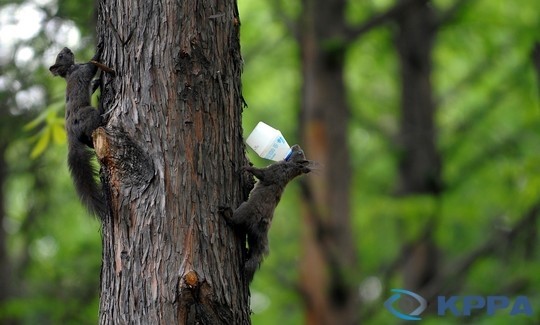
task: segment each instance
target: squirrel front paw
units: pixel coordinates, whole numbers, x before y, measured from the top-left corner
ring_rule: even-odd
[[[218,213],[225,218],[227,222],[230,222],[232,219],[233,215],[233,211],[230,207],[226,206],[218,206]]]

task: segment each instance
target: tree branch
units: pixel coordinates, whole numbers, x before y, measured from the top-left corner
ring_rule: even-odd
[[[511,135],[506,137],[491,147],[480,153],[475,157],[459,169],[467,173],[461,173],[457,179],[453,180],[448,180],[446,184],[446,190],[450,191],[458,187],[469,179],[468,175],[473,175],[478,172],[479,169],[487,163],[491,163],[495,157],[497,157],[502,154],[508,155],[508,150],[515,148],[521,138],[521,134],[518,133]]]
[[[463,89],[467,87],[474,82],[485,76],[486,72],[491,72],[494,62],[498,58],[491,58],[482,58],[482,61],[469,71],[468,74],[458,81],[448,90],[447,90],[436,98],[436,105],[439,107],[454,96],[458,96],[459,92]]]
[[[357,38],[370,31],[374,28],[390,20],[395,19],[399,15],[400,15],[405,8],[416,3],[429,2],[429,0],[398,0],[396,4],[392,7],[386,11],[378,14],[373,15],[372,17],[361,24],[357,26],[349,27],[346,32],[345,38],[348,43],[353,42]]]
[[[270,5],[272,6],[272,10],[276,15],[278,17],[282,20],[287,29],[290,33],[294,37],[296,41],[300,41],[300,34],[299,30],[298,23],[286,13],[281,0],[277,0],[273,1],[269,1]]]
[[[502,230],[492,235],[491,238],[465,256],[461,257],[457,261],[453,261],[426,287],[424,297],[429,301],[446,289],[454,292],[458,290],[459,286],[457,283],[462,282],[471,267],[480,259],[493,254],[506,246],[511,246],[521,234],[527,230],[535,224],[540,212],[540,201],[534,204],[524,216],[516,224],[512,229],[508,231]],[[451,284],[451,290],[447,285]]]
[[[471,1],[469,0],[456,0],[453,5],[452,5],[445,11],[440,14],[437,23],[439,26],[447,24],[451,22],[463,9],[465,7],[471,3]]]
[[[540,89],[540,42],[536,42],[531,53],[531,58],[533,62],[535,69],[537,77],[537,81]]]

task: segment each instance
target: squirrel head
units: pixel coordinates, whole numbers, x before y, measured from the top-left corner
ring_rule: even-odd
[[[55,64],[50,67],[49,70],[54,76],[60,76],[64,78],[67,76],[69,70],[74,64],[74,55],[72,51],[68,48],[64,47],[57,56],[56,59]]]
[[[289,163],[294,163],[298,167],[298,171],[301,175],[302,174],[308,173],[313,169],[311,168],[312,162],[306,159],[305,154],[301,147],[297,144],[296,144],[291,147],[291,153],[289,157],[286,161]]]
[[[291,147],[291,151],[290,155],[286,160],[286,161],[291,162],[301,162],[305,160],[306,160],[304,152],[298,144],[296,144]]]

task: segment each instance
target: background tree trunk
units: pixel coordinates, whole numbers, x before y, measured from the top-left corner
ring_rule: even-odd
[[[4,191],[7,175],[7,164],[5,158],[7,143],[0,139],[0,307],[7,302],[12,295],[12,286],[13,282],[12,273],[12,265],[7,248],[7,235],[3,226],[7,211],[6,210],[4,202],[5,195]],[[6,324],[10,324],[13,322],[9,319],[2,318],[2,322]],[[2,111],[2,116],[4,111],[1,107]]]
[[[300,278],[302,291],[306,305],[306,320],[308,324],[353,324],[358,309],[354,287],[350,283],[349,273],[356,270],[356,253],[352,238],[350,222],[350,184],[351,172],[349,164],[349,153],[347,137],[349,110],[346,100],[346,91],[343,79],[344,60],[346,45],[344,40],[346,27],[344,13],[345,1],[305,0],[301,21],[300,39],[302,59],[302,70],[304,81],[302,92],[302,143],[309,159],[317,161],[321,167],[318,175],[305,179],[304,194],[307,208],[304,213],[305,227],[302,245],[305,251],[301,263]]]
[[[398,145],[400,149],[399,162],[399,173],[400,179],[399,194],[404,196],[417,195],[430,195],[437,196],[442,189],[441,172],[441,161],[436,145],[435,107],[431,82],[432,66],[432,51],[435,34],[438,28],[436,21],[434,8],[427,4],[427,1],[418,1],[405,7],[395,20],[398,26],[395,37],[395,44],[397,51],[401,75],[401,113]],[[437,252],[432,234],[438,215],[431,215],[425,227],[425,233],[407,248],[408,252],[404,265],[404,288],[421,293],[423,287],[430,282],[437,272]]]
[[[106,129],[100,129],[95,140],[96,150],[102,162],[112,216],[103,222],[103,258],[101,290],[100,320],[102,324],[140,323],[145,324],[249,324],[249,289],[242,272],[244,239],[233,232],[218,213],[218,206],[238,206],[245,198],[247,180],[240,168],[247,164],[244,153],[241,123],[242,102],[240,77],[242,65],[239,41],[239,20],[236,1],[190,0],[180,2],[167,0],[157,3],[141,1],[101,2],[98,13],[98,36],[105,40],[104,63],[116,70],[116,78],[106,76],[101,102],[111,115]]]
[[[402,151],[400,162],[400,193],[405,195],[414,194],[438,194],[441,189],[441,178],[440,173],[441,167],[440,158],[436,148],[436,128],[434,124],[435,108],[431,83],[432,61],[431,56],[436,29],[435,12],[427,3],[419,2],[405,7],[403,11],[397,18],[398,29],[395,38],[401,73],[401,113],[399,139]]]

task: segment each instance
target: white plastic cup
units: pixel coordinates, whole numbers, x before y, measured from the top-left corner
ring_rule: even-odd
[[[262,158],[275,161],[286,160],[291,152],[290,147],[280,131],[260,121],[255,128],[247,138],[246,143]]]

